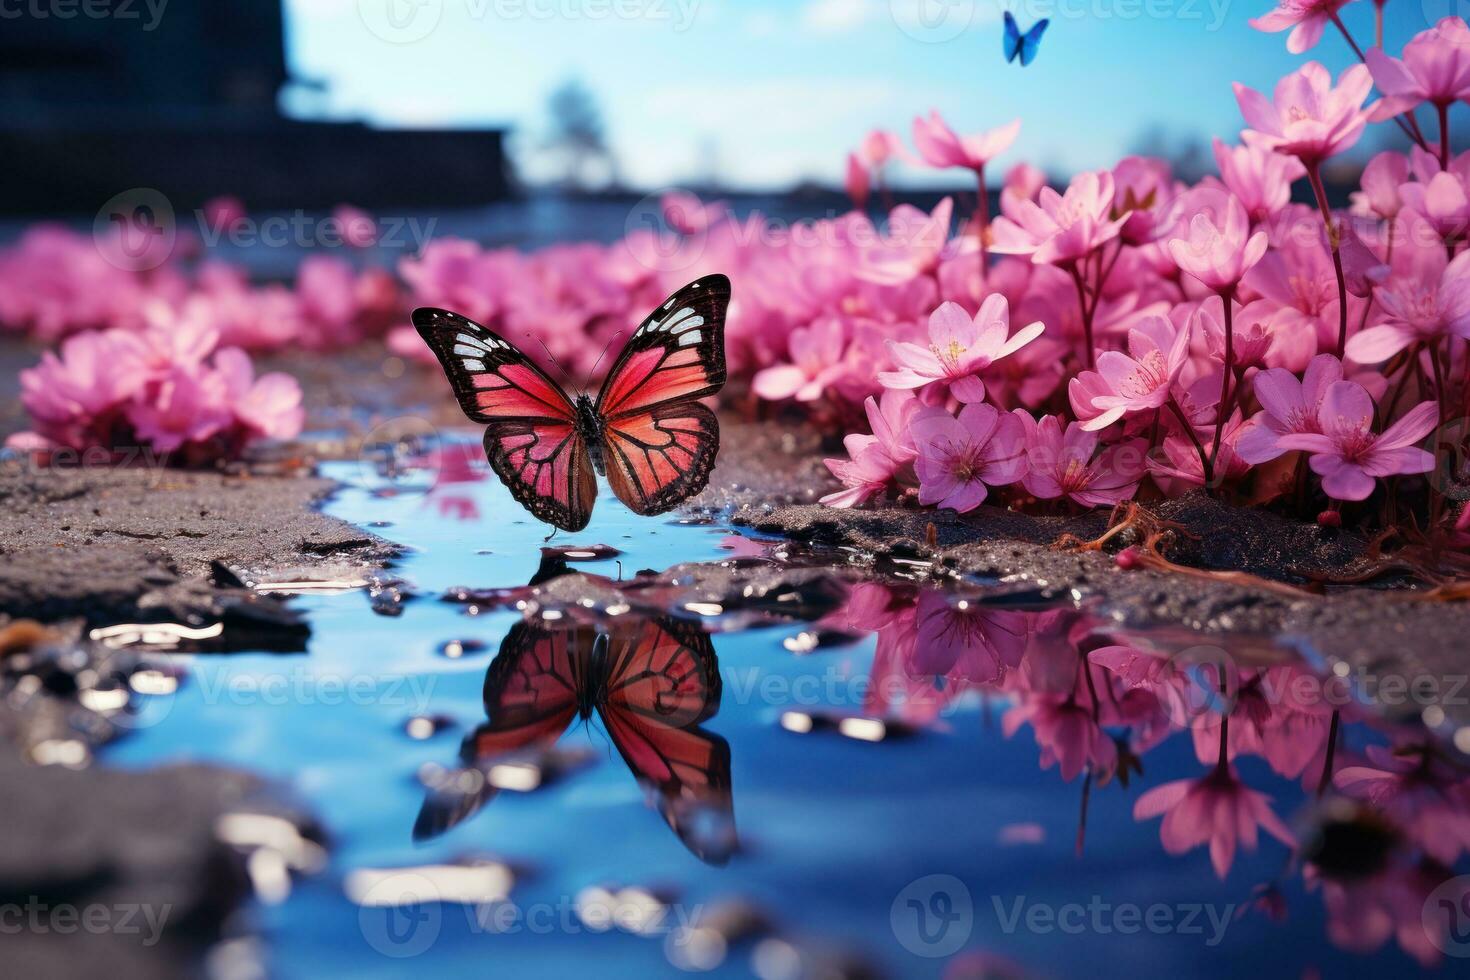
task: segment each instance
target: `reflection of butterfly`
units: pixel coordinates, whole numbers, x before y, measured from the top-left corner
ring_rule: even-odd
[[[1007,9],[1004,13],[1004,52],[1008,63],[1015,61],[1018,55],[1022,66],[1029,65],[1036,56],[1041,38],[1050,20],[1045,18],[1038,21],[1023,35],[1020,31],[1014,16]]]
[[[634,775],[658,795],[661,814],[694,855],[711,864],[725,864],[734,846],[729,747],[724,739],[697,726],[717,712],[722,686],[710,637],[695,626],[667,619],[619,622],[605,634],[587,626],[552,628],[519,623],[510,630],[487,674],[484,692],[488,721],[467,738],[462,751],[467,761],[483,768],[495,759],[554,744],[575,719],[589,720],[596,713],[612,742]],[[441,799],[437,815],[426,807],[415,836],[431,836],[462,820],[485,802],[485,796],[472,801]]]
[[[472,420],[487,425],[483,441],[490,464],[517,500],[539,519],[571,532],[587,526],[597,490],[593,471],[606,476],[615,495],[635,513],[646,515],[666,512],[705,487],[718,449],[718,426],[714,414],[696,400],[718,392],[726,380],[723,331],[731,284],[724,275],[711,275],[682,287],[639,326],[605,378],[595,401],[580,392],[574,401],[523,353],[491,331],[456,314],[439,309],[419,308],[412,313],[415,327],[441,361],[464,413]]]

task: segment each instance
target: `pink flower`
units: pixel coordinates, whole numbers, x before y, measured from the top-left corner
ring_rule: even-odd
[[[1470,222],[1470,202],[1461,178],[1453,172],[1435,172],[1426,182],[1411,182],[1401,185],[1399,192],[1405,212],[1412,212],[1414,217],[1428,224],[1442,240],[1449,241],[1460,236]]]
[[[1274,33],[1293,28],[1287,40],[1287,50],[1293,54],[1300,54],[1316,46],[1326,26],[1343,6],[1347,5],[1352,0],[1278,0],[1278,7],[1263,16],[1250,21],[1251,26],[1260,31]]]
[[[831,382],[846,373],[847,367],[843,363],[845,333],[842,321],[835,316],[824,316],[808,327],[798,327],[791,332],[788,343],[791,363],[774,365],[758,372],[752,380],[752,389],[759,397],[771,401],[779,401],[794,397],[798,401],[813,401],[822,398]]]
[[[1041,768],[1048,769],[1055,764],[1064,780],[1072,781],[1086,769],[1110,775],[1117,765],[1117,745],[1096,719],[1093,706],[1084,689],[1080,695],[1075,692],[1062,696],[1055,694],[1030,692],[1020,703],[1006,711],[1002,721],[1002,731],[1008,739],[1028,721],[1041,751]]]
[[[1002,254],[1029,255],[1037,264],[1060,264],[1077,260],[1117,237],[1128,216],[1113,218],[1114,184],[1112,174],[1105,172],[1085,172],[1074,177],[1063,196],[1047,186],[1041,188],[1037,202],[1016,198],[1003,198],[1004,213],[991,226],[993,242],[990,250]]]
[[[960,596],[951,596],[930,588],[918,597],[916,616],[918,635],[910,665],[912,672],[919,675],[943,676],[979,684],[992,684],[999,681],[1005,670],[1019,666],[1027,644],[1028,634],[1026,614],[1020,612],[996,610]]]
[[[858,153],[870,167],[880,168],[896,156],[902,157],[905,153],[902,142],[896,134],[885,130],[875,129],[868,134],[860,145]]]
[[[1209,288],[1219,291],[1232,290],[1265,253],[1268,242],[1266,232],[1260,231],[1251,234],[1249,220],[1241,203],[1232,195],[1220,194],[1215,202],[1217,209],[1212,216],[1209,210],[1201,210],[1193,215],[1188,224],[1188,238],[1172,238],[1168,244],[1170,255],[1183,271],[1193,276]]]
[[[941,254],[948,242],[953,209],[953,200],[945,196],[929,215],[906,203],[894,208],[890,215],[886,233],[877,245],[862,252],[861,261],[853,273],[859,278],[882,285],[905,285],[918,277],[932,274],[939,266]]]
[[[1362,106],[1374,83],[1366,66],[1354,65],[1342,72],[1335,87],[1329,72],[1318,62],[1308,62],[1300,68],[1282,78],[1275,88],[1274,103],[1255,91],[1237,82],[1233,87],[1243,116],[1250,127],[1243,135],[1247,142],[1299,158],[1310,168],[1355,144],[1363,132],[1368,114]]]
[[[332,213],[331,220],[346,245],[353,248],[367,248],[377,243],[378,234],[377,224],[370,214],[360,208],[344,203],[337,206]]]
[[[1305,169],[1297,159],[1249,145],[1230,147],[1216,137],[1213,144],[1215,157],[1224,186],[1239,199],[1252,222],[1262,222],[1289,204],[1292,183],[1305,175]]]
[[[938,168],[959,167],[981,172],[988,162],[1010,147],[1019,133],[1021,122],[1019,118],[1000,127],[967,137],[960,137],[947,125],[936,110],[932,110],[928,117],[916,117],[913,124],[913,136],[919,155],[925,163]]]
[[[129,403],[124,411],[138,436],[161,452],[171,452],[190,442],[203,442],[232,423],[223,376],[210,371],[196,371],[180,366],[171,369],[160,379],[150,384],[147,398]]]
[[[1098,356],[1096,372],[1083,372],[1069,383],[1069,398],[1086,431],[1095,431],[1105,428],[1125,415],[1159,408],[1168,402],[1170,390],[1188,360],[1189,330],[1176,328],[1163,317],[1149,316],[1128,332],[1128,353],[1107,350]]]
[[[244,204],[236,197],[227,195],[213,198],[205,202],[201,210],[205,222],[215,235],[227,234],[246,219],[247,214]]]
[[[669,226],[682,235],[701,234],[728,212],[728,206],[720,200],[706,205],[694,194],[683,191],[672,191],[663,195],[660,202],[662,214]]]
[[[894,479],[900,466],[871,435],[850,434],[844,438],[844,445],[849,454],[849,459],[828,458],[823,460],[828,469],[846,489],[822,496],[819,503],[838,508],[852,508],[874,497],[886,494],[894,485]]]
[[[1280,309],[1267,300],[1257,300],[1244,306],[1237,306],[1232,299],[1233,318],[1232,333],[1232,356],[1235,370],[1265,367],[1277,340]],[[1198,334],[1203,336],[1211,358],[1223,365],[1225,357],[1225,340],[1223,314],[1218,298],[1212,297],[1195,312],[1194,322],[1198,324]]]
[[[1049,414],[1038,422],[1028,413],[1016,411],[1025,430],[1028,470],[1022,482],[1026,490],[1040,499],[1053,499],[1064,496],[1084,506],[1109,506],[1133,497],[1143,474],[1147,442],[1139,438],[1111,445],[1098,453],[1099,435],[1076,422],[1067,423],[1065,434],[1057,417]]]
[[[1004,175],[1001,196],[1003,204],[1009,199],[1012,204],[1021,200],[1035,200],[1041,190],[1047,183],[1046,174],[1038,168],[1028,162],[1020,162],[1009,168]]]
[[[1160,834],[1164,849],[1171,854],[1182,854],[1198,846],[1208,844],[1212,864],[1218,876],[1223,879],[1232,864],[1238,843],[1253,851],[1257,848],[1258,829],[1263,829],[1288,847],[1295,847],[1294,836],[1270,808],[1270,797],[1244,786],[1230,765],[1221,765],[1199,780],[1178,780],[1155,787],[1140,796],[1133,809],[1134,819],[1142,820],[1163,816]]]
[[[1352,192],[1353,213],[1363,216],[1374,216],[1384,219],[1391,219],[1397,216],[1402,206],[1398,188],[1409,180],[1409,162],[1403,154],[1391,151],[1385,151],[1374,156],[1365,167],[1360,181],[1361,191]]]
[[[1405,45],[1402,59],[1394,58],[1375,47],[1366,51],[1366,63],[1378,88],[1384,97],[1372,112],[1372,121],[1381,121],[1411,110],[1425,101],[1442,108],[1458,101],[1470,101],[1470,28],[1461,17],[1444,17],[1432,28],[1419,33]]]
[[[1310,466],[1322,479],[1323,490],[1335,500],[1365,500],[1374,490],[1375,478],[1428,472],[1434,467],[1434,456],[1415,445],[1437,426],[1437,403],[1421,402],[1381,434],[1371,432],[1374,412],[1371,396],[1360,384],[1339,380],[1328,387],[1319,414],[1321,433],[1289,433],[1278,438],[1279,447],[1310,452]]]
[[[1361,364],[1379,364],[1413,344],[1433,341],[1443,336],[1470,337],[1470,252],[1463,252],[1452,261],[1447,261],[1442,248],[1432,245],[1416,248],[1410,269],[1401,272],[1375,291],[1383,315],[1383,321],[1350,337],[1346,349],[1347,356]]]
[[[1435,860],[1451,868],[1462,853],[1470,848],[1470,813],[1454,796],[1455,787],[1462,784],[1458,772],[1451,766],[1435,758],[1436,750],[1425,747],[1406,747],[1401,753],[1378,745],[1367,747],[1366,754],[1371,765],[1345,767],[1334,774],[1333,783],[1347,795],[1369,803],[1400,827]]]
[[[1273,460],[1289,450],[1279,444],[1282,436],[1299,433],[1321,433],[1319,414],[1327,388],[1343,379],[1342,363],[1331,354],[1320,354],[1312,359],[1300,380],[1291,372],[1281,368],[1272,368],[1256,374],[1253,384],[1256,397],[1264,409],[1252,418],[1248,428],[1240,436],[1236,448],[1242,459],[1253,465]]]
[[[254,434],[270,438],[289,439],[300,434],[304,419],[301,388],[295,378],[280,372],[271,372],[256,378],[249,355],[237,348],[225,348],[216,353],[213,360],[216,369],[223,379],[226,397],[236,419]]]
[[[963,407],[957,419],[942,411],[920,415],[912,424],[918,455],[915,466],[920,485],[920,502],[967,512],[980,505],[986,498],[989,487],[1017,482],[1025,473],[1024,431],[1017,417],[984,404],[970,404]]]
[[[106,444],[122,403],[129,398],[148,380],[136,336],[120,331],[78,333],[62,343],[59,355],[45,351],[38,366],[20,371],[21,400],[43,439],[75,449]]]
[[[887,349],[900,370],[878,373],[879,382],[889,388],[914,389],[938,380],[948,383],[954,396],[963,402],[979,402],[985,397],[985,385],[977,375],[993,363],[1018,351],[1040,335],[1045,330],[1041,322],[1032,323],[1009,336],[1009,307],[1004,295],[990,294],[973,319],[956,303],[944,302],[929,316],[928,326],[930,342],[927,348],[913,343],[887,342]]]

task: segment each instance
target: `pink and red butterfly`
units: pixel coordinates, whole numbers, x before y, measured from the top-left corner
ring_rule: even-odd
[[[450,311],[425,307],[413,311],[413,324],[442,364],[462,409],[471,420],[486,425],[484,444],[489,463],[517,501],[539,519],[564,530],[577,531],[588,525],[597,490],[594,474],[605,475],[614,494],[636,514],[649,515],[666,512],[705,488],[719,447],[716,415],[697,400],[718,392],[726,380],[723,330],[731,288],[727,276],[706,276],[679,289],[641,323],[609,371],[595,400],[580,392],[574,400],[522,352],[490,330]]]

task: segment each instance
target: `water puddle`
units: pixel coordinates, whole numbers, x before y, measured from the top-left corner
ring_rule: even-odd
[[[716,520],[644,520],[603,498],[587,531],[551,539],[452,447],[430,469],[335,466],[328,473],[349,482],[327,509],[412,549],[384,583],[264,582],[311,626],[304,654],[253,652],[176,658],[182,681],[145,697],[131,734],[102,753],[113,766],[205,759],[258,770],[287,784],[320,818],[329,836],[324,868],[264,895],[254,912],[273,974],[426,972],[445,974],[651,976],[681,969],[723,976],[1026,976],[1082,973],[1207,976],[1401,973],[1470,953],[1470,878],[1457,878],[1470,843],[1470,784],[1463,766],[1411,720],[1391,723],[1360,707],[1353,677],[1316,673],[1265,638],[1212,639],[1185,632],[1125,634],[1069,598],[960,583],[938,588],[917,565],[872,582],[781,545],[734,536]]]

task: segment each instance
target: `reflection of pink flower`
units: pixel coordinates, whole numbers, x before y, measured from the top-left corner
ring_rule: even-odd
[[[1293,835],[1271,809],[1269,796],[1245,787],[1230,765],[1220,765],[1203,778],[1194,780],[1186,779],[1163,784],[1143,793],[1135,803],[1133,814],[1137,821],[1163,816],[1160,834],[1165,850],[1174,856],[1208,843],[1212,864],[1218,876],[1224,878],[1232,864],[1238,843],[1253,851],[1257,848],[1258,829],[1263,829],[1290,848],[1296,846]]]
[[[1017,612],[989,609],[962,596],[949,596],[937,590],[927,590],[919,596],[917,608],[918,635],[911,666],[914,672],[922,675],[945,676],[980,684],[997,683],[1005,669],[1018,666],[1027,644],[1026,615]]]
[[[1300,54],[1316,46],[1326,26],[1343,6],[1347,5],[1352,0],[1278,0],[1278,6],[1263,16],[1250,21],[1251,26],[1260,31],[1274,33],[1291,28],[1292,32],[1287,39],[1287,50],[1293,54]]]
[[[1309,167],[1351,147],[1359,140],[1367,121],[1367,112],[1361,107],[1374,82],[1367,68],[1359,64],[1344,70],[1335,86],[1327,69],[1317,62],[1309,62],[1283,78],[1277,84],[1272,101],[1240,83],[1234,83],[1235,93],[1243,116],[1250,127],[1243,134],[1246,140],[1262,147],[1298,157]]]
[[[935,381],[948,382],[955,397],[965,402],[979,402],[985,397],[985,386],[977,374],[995,362],[1021,349],[1041,334],[1044,328],[1039,322],[1023,327],[1011,337],[1008,303],[1002,294],[990,294],[972,319],[957,303],[949,302],[940,305],[929,317],[929,344],[926,348],[917,344],[888,341],[888,351],[900,370],[878,374],[879,382],[889,388],[913,389]]]
[[[1436,402],[1423,402],[1411,409],[1381,434],[1371,432],[1374,416],[1373,403],[1366,390],[1354,382],[1338,381],[1327,388],[1319,415],[1322,433],[1296,433],[1280,436],[1278,446],[1311,452],[1310,466],[1322,479],[1323,491],[1337,500],[1364,500],[1373,492],[1376,478],[1428,472],[1434,467],[1434,456],[1416,445],[1436,427],[1438,408]]]
[[[912,424],[918,455],[915,468],[920,484],[920,502],[967,512],[980,505],[987,496],[988,487],[1017,482],[1025,472],[1024,434],[1020,421],[1009,413],[1002,413],[990,405],[969,404],[955,418],[942,411],[921,415]]]
[[[1398,754],[1384,746],[1371,746],[1365,749],[1370,765],[1345,767],[1334,774],[1333,783],[1345,794],[1369,803],[1401,828],[1433,859],[1447,866],[1453,866],[1463,852],[1470,849],[1470,813],[1463,801],[1452,798],[1455,787],[1466,785],[1452,767],[1434,758],[1433,749],[1417,748]]]
[[[1105,774],[1112,772],[1117,765],[1117,744],[1095,719],[1092,706],[1077,697],[1030,693],[1016,706],[1006,711],[1002,721],[1002,730],[1008,739],[1025,723],[1029,723],[1041,751],[1041,767],[1047,769],[1056,763],[1064,780],[1071,781],[1089,767]]]

